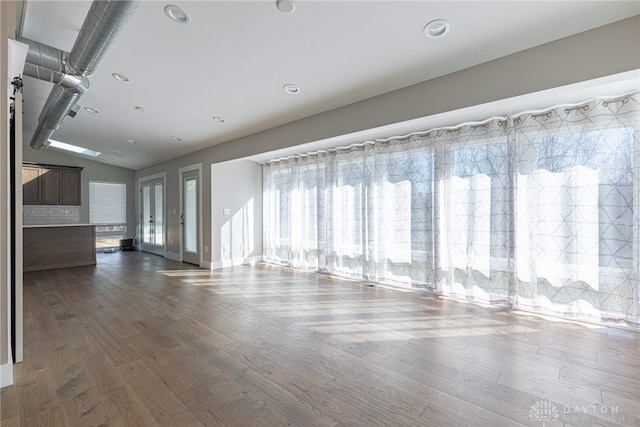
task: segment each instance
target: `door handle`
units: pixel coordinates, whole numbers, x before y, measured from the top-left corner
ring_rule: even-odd
[[[180,225],[184,225],[184,214],[181,214],[180,217]]]

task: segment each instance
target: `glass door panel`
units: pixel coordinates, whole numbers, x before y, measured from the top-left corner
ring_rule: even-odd
[[[199,265],[200,261],[199,246],[199,194],[198,171],[190,171],[182,173],[182,212],[181,216],[182,230],[182,257],[183,261]]]
[[[145,245],[151,244],[151,229],[152,219],[151,214],[150,191],[150,187],[147,185],[142,187],[142,201],[141,212],[142,238],[143,250],[145,250]]]
[[[141,236],[142,250],[160,255],[164,255],[164,179],[154,180],[141,183]]]
[[[164,246],[164,221],[163,208],[164,204],[163,199],[163,183],[157,183],[153,185],[154,189],[154,211],[155,215],[154,224],[154,244],[157,246]]]

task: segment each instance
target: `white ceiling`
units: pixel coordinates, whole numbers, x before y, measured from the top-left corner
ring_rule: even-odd
[[[170,21],[162,10],[169,1],[143,1],[90,80],[91,87],[79,103],[101,111],[95,115],[81,109],[75,118],[68,118],[52,138],[102,152],[103,162],[128,168],[137,169],[325,111],[446,74],[640,13],[640,1],[513,1],[497,2],[475,1],[296,1],[295,13],[280,13],[274,1],[171,1],[192,15],[188,26]],[[23,36],[69,52],[90,6],[89,1],[27,1],[23,19]],[[38,116],[52,84],[25,77],[24,127],[27,144],[36,125]],[[443,39],[428,39],[423,34],[424,24],[440,17],[451,22],[451,30]],[[301,87],[300,95],[288,95],[281,87],[289,82]],[[115,72],[127,75],[132,82],[123,84],[110,76]],[[226,123],[215,123],[213,116],[224,116]],[[136,112],[134,106],[143,106],[147,112]],[[172,135],[182,138],[181,142],[172,141]],[[127,138],[135,140],[137,144],[126,143]],[[121,157],[109,151],[119,150]]]

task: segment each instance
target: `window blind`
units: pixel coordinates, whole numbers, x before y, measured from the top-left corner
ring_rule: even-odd
[[[126,183],[89,181],[89,221],[93,224],[126,224]]]

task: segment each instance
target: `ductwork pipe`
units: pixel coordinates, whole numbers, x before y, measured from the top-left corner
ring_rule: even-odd
[[[133,1],[101,1],[95,0],[92,4],[78,36],[69,54],[67,65],[70,73],[82,76],[91,76],[93,72],[104,55],[134,12],[139,4],[139,0]]]
[[[53,83],[61,86],[64,88],[72,89],[77,88],[78,92],[85,93],[89,86],[89,82],[87,78],[68,74],[44,67],[26,63],[24,69],[24,75]]]
[[[139,4],[139,0],[112,0],[108,1],[94,0],[86,17],[79,34],[70,53],[64,52],[38,42],[22,39],[30,45],[24,74],[56,83],[52,90],[38,119],[38,125],[30,143],[32,148],[39,149],[48,142],[54,131],[58,128],[89,86],[87,77],[91,75],[111,45]]]
[[[45,141],[48,142],[54,131],[57,130],[71,110],[76,104],[86,89],[77,89],[82,88],[82,84],[73,89],[64,88],[56,84],[52,90],[39,117],[38,124],[34,134],[30,145],[34,148],[41,148]],[[34,146],[34,141],[40,142],[39,146]],[[88,79],[83,77],[84,81]]]
[[[24,75],[53,83],[58,84],[65,88],[73,89],[81,85],[86,86],[85,90],[79,89],[83,93],[88,87],[88,80],[84,80],[80,77],[66,73],[65,68],[66,59],[69,53],[50,46],[22,37],[18,37],[18,41],[29,45],[24,70]]]
[[[18,41],[29,45],[29,49],[27,53],[26,63],[38,67],[42,67],[60,72],[64,72],[64,66],[68,53],[64,51],[55,48],[33,40],[22,37],[17,37]]]

